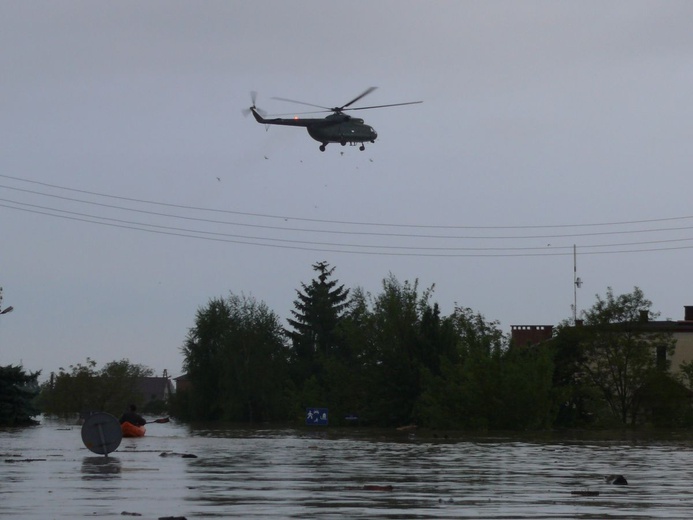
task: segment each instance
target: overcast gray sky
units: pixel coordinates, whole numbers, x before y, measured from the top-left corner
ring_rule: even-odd
[[[285,321],[301,283],[312,280],[314,262],[329,261],[341,283],[377,294],[387,274],[435,288],[434,299],[448,315],[456,304],[474,309],[509,332],[511,324],[555,324],[572,316],[574,243],[579,277],[578,308],[588,308],[610,285],[618,295],[639,286],[664,318],[683,319],[683,305],[693,304],[689,278],[693,242],[690,175],[693,114],[693,3],[686,1],[554,1],[492,2],[356,1],[57,2],[21,0],[0,3],[0,279],[5,301],[15,312],[0,317],[0,362],[48,373],[92,358],[100,364],[124,358],[176,376],[182,372],[181,346],[198,310],[214,297],[245,293],[263,301]],[[324,154],[303,129],[261,126],[240,112],[251,104],[249,91],[258,91],[257,104],[272,115],[306,109],[271,98],[284,97],[324,106],[341,106],[372,85],[380,88],[354,106],[423,100],[424,104],[358,112],[380,135],[365,151],[330,144]]]

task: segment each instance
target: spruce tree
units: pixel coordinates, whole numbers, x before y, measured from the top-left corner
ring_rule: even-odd
[[[287,320],[292,329],[285,331],[292,341],[294,362],[298,364],[304,376],[311,376],[317,368],[318,358],[326,359],[340,352],[343,346],[338,327],[349,305],[348,300],[349,290],[332,278],[335,268],[329,266],[328,262],[318,262],[311,267],[319,274],[309,285],[301,284],[302,290],[297,290],[297,298],[294,302],[295,309],[291,311],[293,317]]]
[[[34,405],[33,400],[39,392],[37,380],[40,372],[27,373],[21,366],[6,365],[8,366],[0,366],[0,426],[28,426],[38,423],[31,418],[39,414]]]

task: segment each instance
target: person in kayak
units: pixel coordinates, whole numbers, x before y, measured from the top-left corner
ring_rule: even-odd
[[[128,422],[136,426],[142,426],[146,424],[146,420],[140,415],[136,411],[136,407],[133,403],[126,412],[121,416],[120,420],[120,424],[123,424],[124,422]]]

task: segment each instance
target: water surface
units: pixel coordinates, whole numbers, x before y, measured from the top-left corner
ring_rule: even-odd
[[[0,430],[0,517],[29,519],[122,518],[135,513],[145,520],[174,515],[191,518],[420,518],[506,518],[690,518],[693,514],[693,444],[682,434],[653,438],[605,438],[489,436],[444,438],[420,433],[350,429],[300,429],[194,428],[174,423],[149,425],[145,438],[123,440],[118,449],[107,457],[90,453],[82,443],[80,426],[45,419],[39,427]],[[626,486],[607,485],[603,477],[608,474],[623,474],[630,484]]]

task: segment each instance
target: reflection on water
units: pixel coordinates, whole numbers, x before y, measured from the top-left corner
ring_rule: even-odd
[[[577,437],[477,437],[443,438],[423,434],[354,429],[338,430],[206,428],[190,428],[173,423],[152,425],[143,439],[124,439],[118,450],[109,457],[95,456],[82,445],[79,428],[46,420],[41,426],[24,430],[0,430],[0,517],[38,519],[87,517],[122,518],[123,513],[138,513],[144,519],[171,516],[194,518],[512,518],[687,518],[693,508],[693,444],[683,435],[652,438]],[[607,485],[604,475],[621,474],[628,479],[628,486]]]
[[[81,470],[84,479],[93,479],[103,477],[119,477],[121,473],[122,467],[120,460],[111,456],[109,457],[102,456],[98,457],[92,456],[83,458]]]

